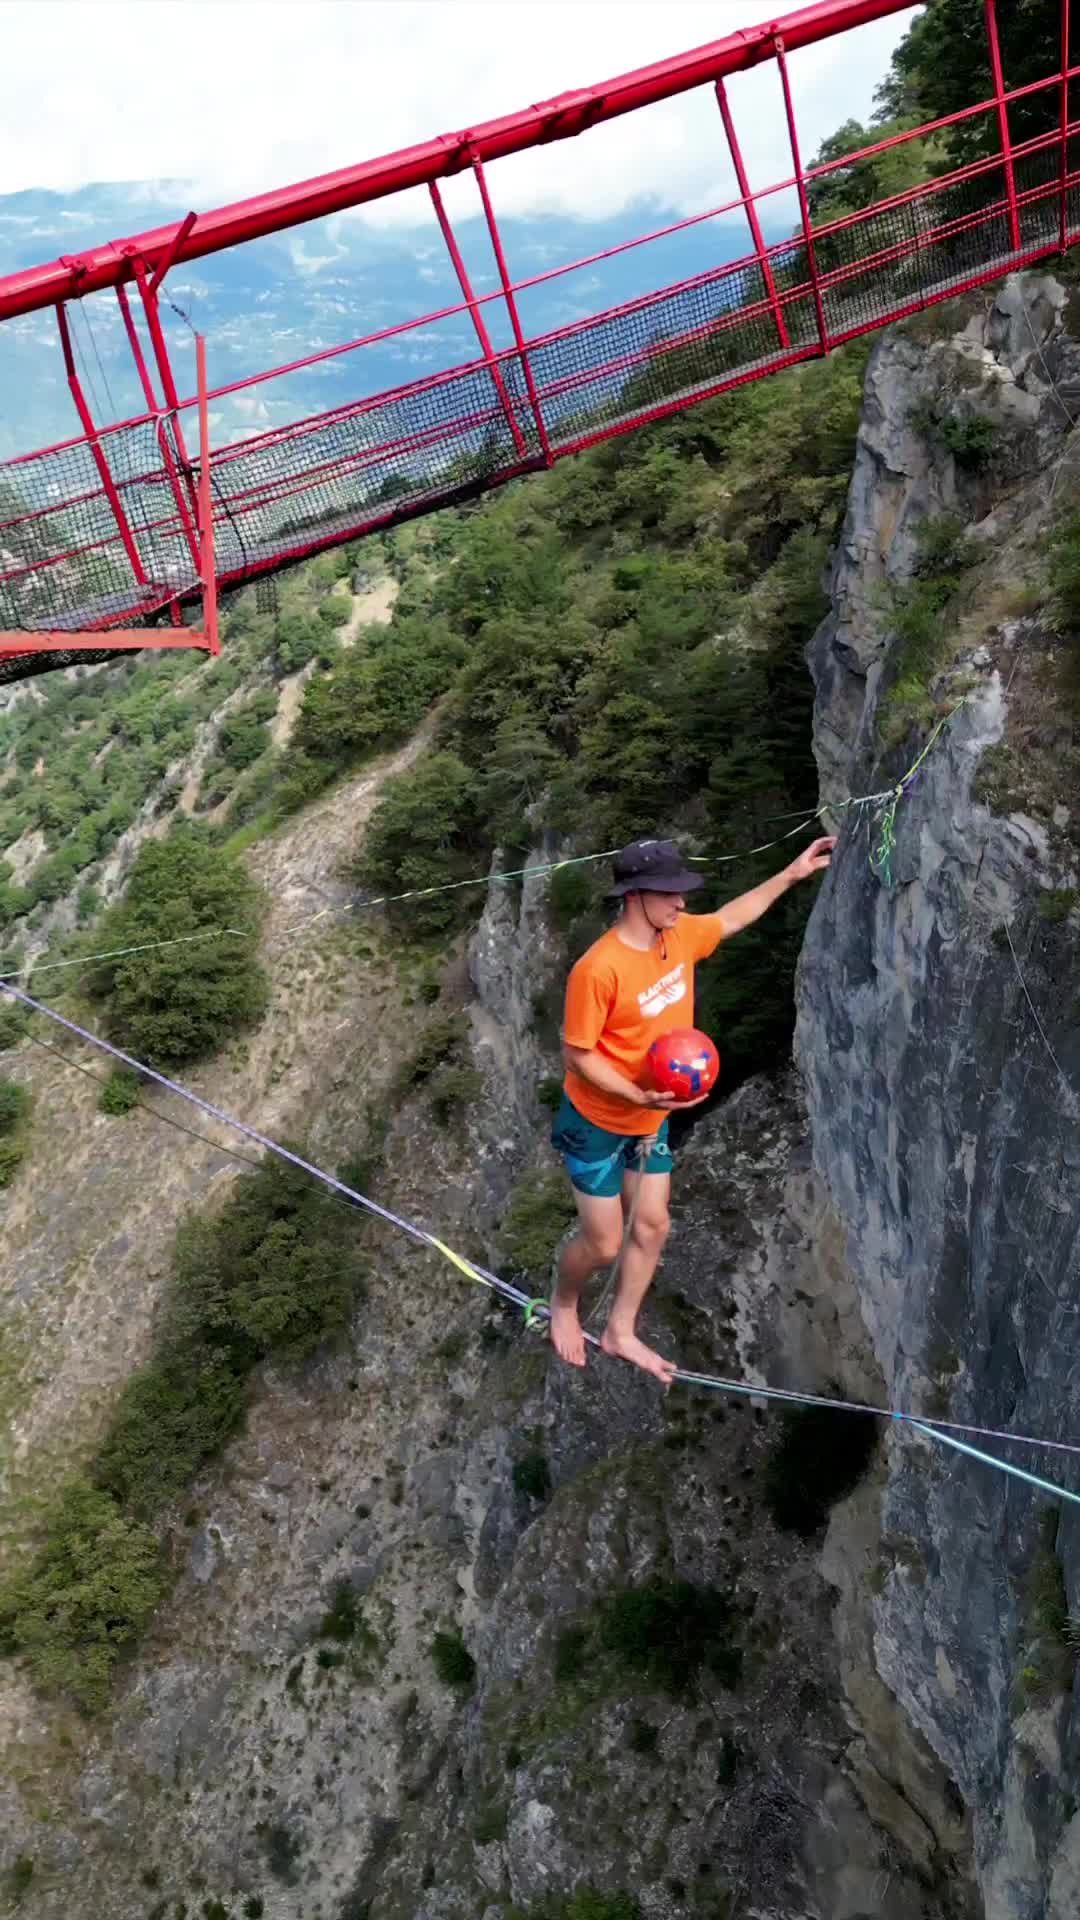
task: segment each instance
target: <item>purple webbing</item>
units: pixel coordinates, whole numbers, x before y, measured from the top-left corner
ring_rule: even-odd
[[[152,1068],[0,978],[0,990],[104,1052],[261,1146],[264,1150],[297,1167],[429,1249],[446,1257],[437,1238],[392,1212],[172,1079]],[[1039,1446],[1067,1454],[1080,1455],[1080,1445],[959,1422],[944,1420],[894,1409],[714,1377],[677,1368],[675,1379],[685,1384],[786,1403],[818,1406],[914,1424],[924,1431],[938,1429],[944,1439],[949,1431],[967,1433],[1025,1446]],[[531,1306],[529,1295],[470,1260],[466,1263],[478,1280],[523,1309]],[[586,1334],[588,1344],[599,1346],[594,1336]]]
[[[33,1010],[44,1015],[73,1034],[198,1108],[224,1125],[237,1131],[269,1152],[299,1168],[433,1251],[442,1252],[434,1237],[263,1134],[255,1128],[229,1114],[201,1096],[145,1064],[5,981],[0,981],[0,988]],[[528,1296],[470,1261],[469,1265],[484,1282],[522,1306],[528,1304]]]

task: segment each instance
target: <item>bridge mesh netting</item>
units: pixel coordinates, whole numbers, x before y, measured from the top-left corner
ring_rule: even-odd
[[[194,527],[190,499],[179,495],[185,481],[171,478],[162,455],[162,425],[151,419],[102,432],[92,444],[87,438],[0,465],[0,628],[81,632],[140,622],[176,597],[190,593],[198,585],[198,573],[177,495],[181,496],[188,527]],[[106,469],[120,513],[116,512],[103,476]],[[65,655],[53,655],[53,664],[65,664]]]
[[[520,351],[497,354],[494,367],[480,360],[246,440],[213,456],[218,574],[227,580],[492,486],[543,461],[538,423]],[[820,350],[817,311],[806,246],[795,239],[767,252],[786,344],[757,258],[730,263],[526,342],[528,369],[551,451],[558,456],[748,377],[755,377]],[[1000,164],[958,182],[942,182],[894,206],[869,211],[856,222],[815,236],[814,255],[829,345],[963,287],[1000,275],[1014,260]],[[1022,251],[1053,250],[1059,235],[1057,147],[1018,159],[1015,169]],[[1080,206],[1070,203],[1069,220],[1080,218]]]
[[[459,500],[740,382],[764,376],[1059,250],[1080,235],[1077,126],[1058,123],[1059,88],[1025,90],[1036,130],[1010,154],[1001,151],[870,206],[749,254],[460,365],[236,441],[211,452],[211,478],[217,580],[223,587],[243,582],[366,532]],[[184,447],[197,439],[193,399],[181,405],[0,466],[0,629],[101,634],[105,649],[109,627],[137,627],[199,592],[198,468],[186,465]],[[325,355],[235,382],[220,393],[257,392],[263,419],[286,408],[275,383]],[[328,350],[360,380],[366,339]],[[380,339],[477,306],[463,283],[464,304],[370,337]],[[0,678],[40,669],[40,655],[6,659],[0,646]],[[995,128],[998,108],[987,101],[957,117],[979,113]],[[494,298],[504,320],[516,318],[505,290]],[[844,158],[848,179],[866,154]],[[50,666],[77,656],[50,654]]]

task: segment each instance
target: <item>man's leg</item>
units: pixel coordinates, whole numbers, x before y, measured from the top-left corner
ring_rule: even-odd
[[[595,1270],[609,1265],[617,1258],[622,1242],[624,1223],[623,1204],[619,1194],[590,1195],[574,1187],[579,1219],[578,1231],[564,1248],[560,1257],[557,1286],[551,1302],[551,1337],[556,1350],[565,1361],[577,1366],[585,1366],[585,1344],[578,1313],[580,1295],[585,1282]]]
[[[605,1352],[637,1364],[669,1385],[675,1370],[674,1362],[667,1361],[636,1337],[636,1317],[651,1283],[669,1231],[670,1173],[646,1173],[628,1175],[625,1190],[633,1200],[633,1186],[639,1178],[641,1183],[629,1239],[621,1262],[614,1300],[600,1344]]]

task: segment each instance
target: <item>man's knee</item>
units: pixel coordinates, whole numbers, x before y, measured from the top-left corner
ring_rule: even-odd
[[[634,1221],[633,1237],[637,1245],[647,1252],[658,1252],[663,1248],[670,1231],[670,1216],[666,1208],[637,1213]]]
[[[605,1222],[590,1226],[583,1236],[587,1244],[595,1265],[599,1266],[611,1263],[618,1257],[622,1243],[622,1232],[618,1222],[610,1223]]]

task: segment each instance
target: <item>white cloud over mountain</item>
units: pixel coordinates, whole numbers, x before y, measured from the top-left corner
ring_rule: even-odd
[[[8,194],[22,187],[74,188],[91,181],[131,181],[132,231],[147,182],[181,181],[192,206],[206,207],[330,170],[519,108],[777,15],[759,0],[441,0],[0,0],[0,177]],[[491,171],[499,210],[606,216],[643,197],[685,210],[716,202],[734,191],[718,113],[707,89],[569,141],[505,160]],[[910,10],[790,58],[804,153],[851,114],[866,114],[893,47],[910,22]],[[755,187],[790,171],[775,72],[762,69],[734,78],[730,93]],[[426,195],[416,191],[364,212],[364,218],[411,224],[430,216]],[[472,208],[474,189],[461,179],[447,191],[453,213]],[[42,256],[62,250],[62,235],[42,234]]]

